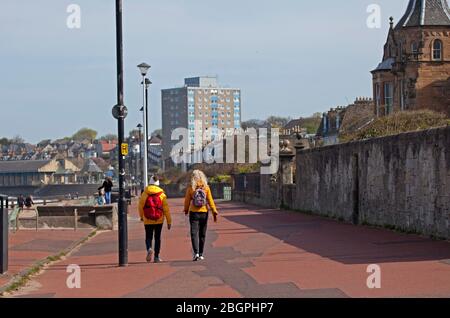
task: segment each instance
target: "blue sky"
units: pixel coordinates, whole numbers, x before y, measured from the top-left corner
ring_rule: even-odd
[[[263,119],[270,115],[298,117],[324,111],[338,105],[346,105],[358,96],[371,96],[371,77],[369,72],[380,61],[388,27],[388,19],[392,14],[397,22],[406,9],[408,0],[348,0],[344,1],[260,0],[159,0],[124,0],[125,100],[130,112],[125,124],[127,131],[136,126],[141,117],[140,109],[142,102],[139,74],[136,65],[144,61],[152,65],[150,76],[152,81],[150,107],[151,130],[161,127],[160,89],[181,86],[185,77],[201,75],[218,75],[221,84],[241,88],[243,97],[243,119],[258,118]],[[1,113],[0,136],[12,137],[18,134],[31,142],[71,135],[80,127],[89,127],[98,130],[100,134],[116,133],[116,123],[111,114],[111,108],[116,103],[115,60],[115,21],[113,0],[3,0],[0,15],[0,55],[2,75],[0,79]],[[381,5],[382,29],[369,29],[366,25],[368,5],[373,3]],[[66,27],[67,6],[73,3],[81,6],[81,29],[70,29]]]

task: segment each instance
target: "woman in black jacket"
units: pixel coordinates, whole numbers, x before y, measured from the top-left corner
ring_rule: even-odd
[[[111,204],[111,195],[113,184],[112,180],[110,177],[106,177],[101,187],[98,188],[98,190],[104,189],[105,194],[105,198],[106,204]]]

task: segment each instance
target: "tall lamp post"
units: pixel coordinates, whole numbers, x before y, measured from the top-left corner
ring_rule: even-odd
[[[116,0],[116,47],[117,69],[117,105],[114,106],[112,111],[113,117],[117,119],[118,123],[118,141],[119,145],[118,149],[119,177],[118,219],[119,227],[118,235],[119,245],[119,266],[124,267],[128,265],[128,244],[127,221],[127,213],[124,195],[125,162],[125,157],[127,154],[127,148],[124,142],[124,121],[127,115],[127,109],[124,103],[124,93],[123,48],[122,19],[122,0]]]
[[[143,184],[143,176],[142,178],[143,172],[143,167],[141,166],[142,158],[142,128],[143,128],[142,124],[138,123],[137,127],[139,131],[139,163],[140,171],[139,176],[140,174],[140,180],[141,190],[143,190],[144,189]]]
[[[143,130],[145,139],[143,144],[144,148],[143,165],[143,188],[145,189],[148,185],[148,88],[147,83],[148,79],[146,77],[147,73],[151,66],[145,63],[138,64],[138,67],[143,79],[142,83],[143,89],[143,106],[141,109],[143,112]]]

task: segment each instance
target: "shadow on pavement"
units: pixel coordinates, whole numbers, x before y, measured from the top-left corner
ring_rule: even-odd
[[[232,222],[245,226],[258,232],[264,233],[287,243],[299,249],[345,264],[364,264],[419,261],[441,260],[450,259],[450,244],[446,241],[436,241],[416,235],[409,235],[382,229],[341,223],[330,219],[293,212],[268,209],[246,205],[230,203],[221,206],[222,217]],[[232,211],[234,215],[227,215],[228,211]]]

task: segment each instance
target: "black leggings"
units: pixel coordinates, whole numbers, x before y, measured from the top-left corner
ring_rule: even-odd
[[[145,225],[146,241],[146,247],[148,252],[152,248],[153,234],[155,237],[155,246],[154,244],[155,257],[159,257],[161,246],[161,235],[163,227],[163,224],[154,224],[150,225]]]
[[[191,236],[192,246],[194,254],[203,255],[204,249],[206,238],[207,226],[209,213],[201,212],[190,212],[190,217],[189,215],[191,230]]]

